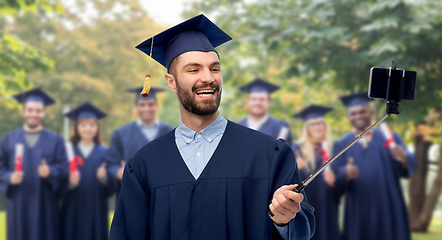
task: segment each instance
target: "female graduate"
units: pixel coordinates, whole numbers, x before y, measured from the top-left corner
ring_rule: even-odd
[[[305,179],[315,170],[321,166],[324,162],[328,160],[331,147],[329,136],[329,127],[324,118],[324,114],[332,110],[331,108],[315,105],[311,105],[300,112],[294,115],[295,118],[300,118],[306,121],[303,133],[300,141],[292,145],[297,161],[301,179]],[[311,183],[306,191],[306,195],[309,202],[315,209],[316,228],[314,236],[310,239],[321,240],[333,240],[340,239],[340,235],[338,223],[338,210],[339,196],[334,189],[334,185],[335,177],[333,171],[327,169],[313,181]]]
[[[107,115],[89,103],[85,103],[64,115],[75,120],[74,133],[71,138],[72,150],[70,150],[69,143],[66,146],[69,157],[70,169],[69,181],[65,185],[66,190],[64,195],[62,211],[63,219],[63,239],[67,240],[71,239],[76,240],[80,239],[85,240],[105,240],[108,236],[108,208],[107,199],[111,192],[107,184],[107,180],[106,167],[104,162],[107,148],[101,145],[100,139],[99,120]],[[73,155],[68,153],[73,151]]]

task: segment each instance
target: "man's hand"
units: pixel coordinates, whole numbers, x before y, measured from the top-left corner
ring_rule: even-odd
[[[24,173],[21,171],[17,172],[13,172],[10,176],[10,184],[12,185],[16,185],[21,184],[21,181],[22,183]]]
[[[97,173],[97,178],[100,179],[104,179],[106,176],[106,163],[102,163],[100,167],[98,168]]]
[[[296,216],[297,212],[301,210],[300,204],[303,200],[303,195],[292,191],[298,184],[293,185],[287,185],[283,186],[276,190],[273,196],[272,202],[269,206],[270,211],[275,215],[271,218],[276,225],[284,225],[288,223],[292,219]]]
[[[121,166],[118,172],[117,173],[117,180],[118,178],[121,182],[122,179],[125,165],[125,161],[122,160],[120,166],[121,164]]]
[[[350,181],[357,178],[359,173],[359,171],[358,167],[354,165],[354,161],[352,157],[350,157],[346,167],[346,171],[347,181]]]
[[[390,150],[393,157],[397,160],[402,164],[404,168],[408,168],[407,157],[405,150],[401,147],[402,146],[397,145],[395,147]]]
[[[81,181],[80,174],[78,171],[74,171],[76,172],[69,174],[69,180],[72,187],[74,187],[78,186],[80,179]]]
[[[302,157],[299,151],[296,151],[296,159],[299,171],[300,170],[304,168],[306,164],[306,160],[302,158]]]
[[[45,160],[43,159],[41,163],[38,168],[39,176],[43,178],[48,178],[50,175],[50,169]]]
[[[333,171],[327,168],[326,169],[323,173],[323,175],[324,179],[327,184],[328,185],[332,188],[334,188],[335,179],[335,175]]]

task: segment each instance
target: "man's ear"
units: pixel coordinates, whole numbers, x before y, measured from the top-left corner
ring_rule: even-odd
[[[24,114],[24,105],[23,103],[20,109],[20,115],[23,116]]]
[[[171,74],[170,73],[166,73],[165,75],[165,79],[168,86],[170,90],[176,93],[177,93],[176,86],[176,81],[175,77]]]

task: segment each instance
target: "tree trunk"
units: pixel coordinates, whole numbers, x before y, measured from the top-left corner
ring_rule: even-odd
[[[442,146],[440,146],[440,153],[439,157],[438,164],[437,174],[430,192],[427,197],[425,203],[425,205],[421,214],[418,222],[420,225],[420,230],[427,232],[432,215],[433,211],[434,210],[438,200],[440,194],[442,189]]]
[[[409,215],[411,230],[418,232],[422,231],[422,224],[420,218],[422,212],[426,201],[426,182],[428,170],[428,151],[431,143],[424,140],[423,136],[417,135],[415,138],[415,154],[418,160],[418,164],[417,168],[414,173],[411,177],[409,183],[409,194],[410,198],[409,211]]]

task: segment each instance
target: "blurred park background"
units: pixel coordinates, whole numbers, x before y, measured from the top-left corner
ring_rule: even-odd
[[[124,89],[142,85],[150,58],[134,48],[140,42],[185,19],[203,13],[234,38],[232,41],[218,48],[223,68],[224,85],[221,111],[224,117],[236,122],[247,115],[245,105],[246,95],[239,92],[238,87],[259,77],[281,86],[281,90],[272,96],[271,115],[289,122],[295,140],[301,136],[303,122],[290,117],[297,111],[310,104],[322,104],[336,108],[327,118],[335,140],[352,128],[346,117],[346,110],[339,101],[338,95],[367,90],[369,71],[372,66],[388,68],[394,59],[397,67],[417,72],[416,100],[400,103],[401,114],[388,119],[389,126],[401,135],[409,148],[418,157],[419,166],[412,178],[403,181],[404,193],[407,200],[414,239],[442,239],[442,231],[442,1],[438,0],[263,0],[175,0],[171,1],[137,0],[0,0],[0,135],[21,126],[20,106],[10,97],[16,93],[35,87],[41,87],[57,100],[57,104],[48,108],[44,126],[66,137],[65,122],[62,111],[89,101],[107,112],[109,117],[101,122],[103,141],[108,143],[113,130],[137,117],[133,112],[133,94],[125,93]],[[174,127],[179,124],[179,112],[176,97],[170,91],[159,95],[160,109],[159,118]],[[165,68],[151,60],[152,86],[167,87],[164,80]],[[5,223],[4,200],[0,193],[0,240],[5,238]],[[374,106],[379,117],[385,113],[384,101],[376,100]]]

